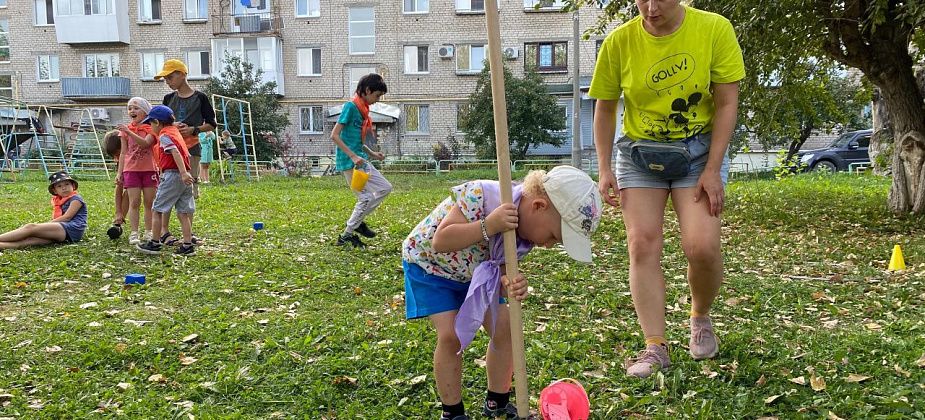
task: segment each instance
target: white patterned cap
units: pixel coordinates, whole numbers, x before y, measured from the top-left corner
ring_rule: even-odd
[[[555,167],[545,175],[543,184],[544,188],[552,203],[561,216],[563,245],[570,257],[578,261],[587,263],[592,262],[591,235],[597,228],[600,222],[602,203],[601,197],[596,183],[584,172],[572,166],[563,165]]]

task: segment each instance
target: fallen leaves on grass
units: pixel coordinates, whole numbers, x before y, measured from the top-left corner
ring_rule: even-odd
[[[764,401],[765,404],[768,405],[772,404],[779,399],[782,395],[774,395],[767,397]]]
[[[834,412],[829,411],[827,417],[830,420],[844,420],[844,419],[833,413]]]
[[[27,283],[23,282],[19,281],[21,282],[16,282],[14,286],[16,288],[22,289],[27,287],[28,285]]]
[[[916,366],[917,366],[921,368],[925,368],[925,353],[923,353],[921,357],[915,362]]]
[[[791,378],[788,380],[791,382],[800,385],[806,385],[806,381],[805,377],[801,376],[793,378]]]
[[[88,302],[83,304],[82,304],[78,307],[81,309],[87,309],[98,306],[97,302]]]
[[[62,349],[60,346],[54,345],[56,346],[51,346],[45,347],[45,351],[48,353],[57,353],[63,350]]]
[[[121,391],[126,391],[132,387],[131,383],[121,382],[117,384],[117,388]]]
[[[199,360],[193,357],[187,356],[186,356],[181,353],[179,356],[179,359],[182,366],[188,366],[198,361]]]
[[[826,389],[826,383],[823,377],[817,376],[813,373],[810,378],[810,384],[813,390],[818,392]]]
[[[150,323],[153,321],[137,320],[130,319],[126,319],[122,322],[124,323],[133,325],[137,327],[141,327],[145,325],[146,324]]]
[[[853,383],[859,383],[869,379],[871,378],[868,376],[856,374],[851,374],[850,373],[846,379],[846,382]]]
[[[194,334],[196,333],[185,336],[180,340],[184,343],[189,343],[194,341],[199,337],[198,334]]]
[[[151,374],[147,379],[148,382],[159,383],[166,383],[167,380],[165,376],[161,374]]]
[[[342,375],[334,378],[333,383],[335,385],[342,385],[357,386],[357,379],[349,376]]]
[[[410,380],[410,385],[416,385],[425,381],[427,377],[426,374],[424,375],[420,375],[415,377]]]

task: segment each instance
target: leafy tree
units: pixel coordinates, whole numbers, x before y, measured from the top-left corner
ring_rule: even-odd
[[[509,128],[510,154],[512,160],[523,159],[530,148],[545,144],[560,146],[563,142],[563,138],[551,132],[566,129],[566,119],[561,107],[555,98],[547,93],[547,87],[539,74],[531,69],[527,69],[523,78],[517,78],[505,65],[504,69],[505,91]],[[474,145],[478,158],[496,158],[494,122],[490,75],[487,62],[478,79],[476,89],[469,98],[468,105],[460,120],[460,126],[466,134],[466,140]]]
[[[261,160],[271,160],[286,152],[286,143],[279,135],[290,124],[287,113],[283,112],[275,90],[277,86],[275,82],[261,82],[263,71],[252,64],[235,55],[226,55],[224,60],[225,66],[219,77],[212,77],[205,89],[205,93],[209,95],[216,94],[250,102],[252,126],[257,157]],[[241,132],[241,120],[236,107],[229,107],[229,113],[227,118],[228,130],[233,134]],[[242,137],[233,136],[240,150]],[[219,124],[223,124],[222,116],[218,114]],[[221,133],[216,133],[219,138]]]
[[[833,70],[837,65],[858,68],[879,91],[892,122],[872,137],[871,150],[875,153],[879,150],[889,153],[893,176],[888,205],[894,213],[925,213],[925,95],[916,84],[912,63],[921,61],[925,49],[925,2],[894,0],[781,0],[771,3],[759,0],[696,0],[695,7],[725,15],[734,24],[744,54],[747,75],[740,86],[743,115],[746,122],[755,114],[773,112],[774,107],[758,107],[774,79],[790,84],[789,89],[799,95],[801,82],[798,76],[808,63],[820,66],[820,70]],[[632,0],[567,0],[569,9],[584,7],[602,7],[605,13],[590,31],[603,32],[613,21],[627,18],[636,11]]]

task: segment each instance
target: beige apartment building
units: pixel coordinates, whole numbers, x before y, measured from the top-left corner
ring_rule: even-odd
[[[210,76],[219,76],[224,54],[237,54],[263,70],[264,80],[273,80],[292,124],[285,133],[292,139],[297,154],[332,155],[334,148],[329,136],[341,104],[350,97],[359,77],[372,71],[384,76],[390,91],[373,115],[382,148],[390,156],[429,158],[436,142],[463,139],[456,122],[460,107],[474,90],[487,46],[483,0],[0,0],[0,94],[31,104],[50,104],[89,108],[99,125],[110,126],[126,121],[124,102],[132,96],[141,96],[157,104],[168,91],[166,85],[152,79],[165,59],[180,58],[189,65],[191,84],[201,88]],[[573,57],[573,13],[562,13],[560,0],[499,0],[505,63],[519,75],[528,63],[537,66],[568,117],[567,142],[559,148],[545,147],[532,151],[538,155],[571,153]],[[579,42],[580,80],[584,91],[580,109],[582,143],[587,154],[593,147],[591,128],[593,101],[585,96],[602,35]],[[579,16],[581,28],[591,27],[601,11],[586,7]]]

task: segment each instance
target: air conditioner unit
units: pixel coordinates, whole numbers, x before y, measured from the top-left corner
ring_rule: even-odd
[[[104,108],[89,108],[90,115],[93,120],[108,120],[109,116],[108,111]]]
[[[516,60],[519,56],[519,49],[515,47],[504,47],[503,50],[503,55],[506,59],[511,60]]]
[[[454,46],[452,45],[442,45],[438,50],[438,57],[446,59],[453,58],[454,54]]]

